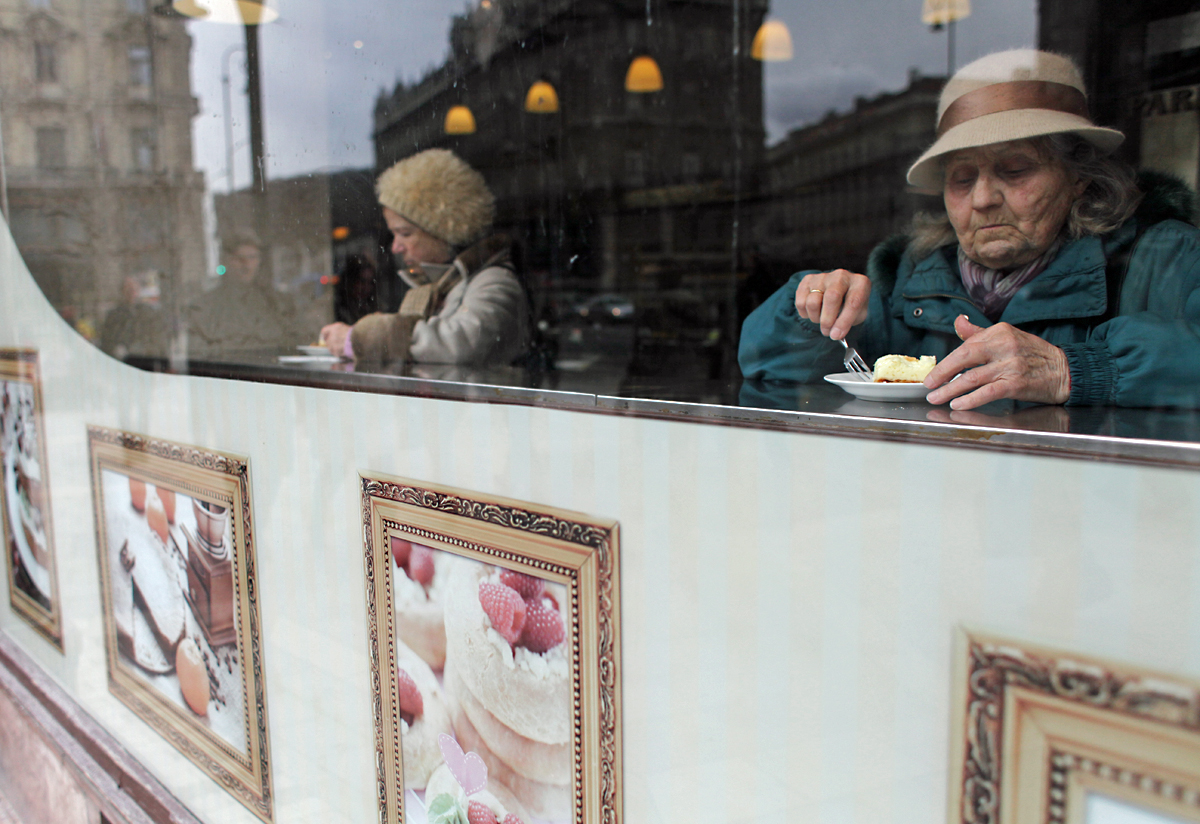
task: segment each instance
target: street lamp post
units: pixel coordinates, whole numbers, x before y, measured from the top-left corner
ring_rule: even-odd
[[[222,82],[225,142],[227,191],[232,193],[235,188],[234,157],[232,119],[231,82],[229,60],[234,53],[245,50],[243,46],[234,44],[226,49],[222,57]]]
[[[955,68],[955,23],[971,14],[970,0],[925,0],[922,12],[922,20],[935,31],[947,27],[947,77],[953,76]]]
[[[247,92],[249,104],[252,171],[253,190],[265,196],[266,182],[260,72],[258,24],[247,22],[244,27],[247,70]]]

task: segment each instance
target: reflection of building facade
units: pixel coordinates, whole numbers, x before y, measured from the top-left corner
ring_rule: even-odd
[[[380,169],[413,152],[438,145],[453,149],[483,173],[499,199],[499,224],[523,243],[526,267],[537,285],[570,281],[593,288],[632,290],[655,286],[659,278],[703,282],[706,276],[729,279],[735,198],[752,188],[763,144],[761,65],[749,57],[750,40],[767,10],[764,0],[669,1],[653,3],[564,0],[546,5],[523,0],[491,0],[453,22],[451,59],[411,88],[401,85],[378,101],[376,112],[376,156]],[[654,94],[627,92],[623,83],[632,58],[651,54],[662,69],[664,88]],[[526,90],[537,80],[548,81],[557,92],[558,112],[538,114],[525,111]],[[453,137],[442,130],[446,112],[455,104],[468,105],[475,117],[477,132]]]
[[[938,98],[944,78],[913,75],[906,89],[856,101],[853,112],[830,115],[818,123],[795,130],[767,152],[762,204],[756,211],[756,241],[765,258],[790,262],[794,268],[851,268],[861,272],[871,249],[884,238],[904,230],[922,202],[910,192],[905,181],[907,169],[933,140]]]
[[[190,121],[197,111],[189,80],[190,39],[182,22],[152,15],[149,0],[0,0],[0,105],[12,232],[28,265],[51,302],[62,311],[70,306],[83,317],[99,318],[118,298],[125,275],[155,273],[168,305],[202,278],[204,263],[201,175],[193,170]]]
[[[1131,3],[1118,0],[1044,0],[1039,5],[1039,47],[1071,55],[1084,71],[1093,116],[1099,123],[1121,129],[1128,137],[1120,152],[1134,165],[1175,173],[1195,187],[1200,185],[1200,14],[1193,0],[1159,0],[1149,3]]]

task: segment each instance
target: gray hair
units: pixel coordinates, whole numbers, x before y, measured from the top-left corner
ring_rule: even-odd
[[[1072,133],[1060,133],[1030,139],[1040,156],[1062,164],[1071,177],[1088,182],[1085,190],[1072,204],[1064,229],[1070,239],[1106,234],[1114,230],[1133,215],[1143,196],[1137,186],[1135,174],[1130,166],[1110,155],[1104,155],[1091,143]],[[912,239],[910,253],[916,261],[922,259],[938,248],[956,241],[956,234],[946,214],[922,212],[914,216],[910,232]]]

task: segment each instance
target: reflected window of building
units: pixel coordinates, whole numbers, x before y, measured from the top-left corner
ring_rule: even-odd
[[[681,174],[685,182],[692,183],[696,182],[700,178],[701,172],[701,162],[699,154],[694,152],[687,152],[682,155],[681,162]]]
[[[55,83],[59,80],[58,69],[57,49],[54,43],[34,43],[35,69],[35,80],[40,83]]]
[[[156,136],[153,128],[133,128],[130,132],[130,139],[133,167],[136,171],[148,172],[154,170],[156,159]]]
[[[45,127],[36,129],[36,143],[37,165],[40,170],[49,171],[60,171],[66,167],[66,136],[65,129],[58,127]]]
[[[149,88],[152,81],[152,65],[150,47],[142,45],[135,45],[128,48],[129,79],[130,85],[137,88]]]
[[[644,187],[646,183],[645,157],[642,151],[632,150],[624,152],[625,184],[631,187]]]

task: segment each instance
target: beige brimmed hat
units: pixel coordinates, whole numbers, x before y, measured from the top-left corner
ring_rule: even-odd
[[[1095,126],[1088,114],[1086,92],[1080,72],[1071,60],[1060,55],[1029,49],[1017,49],[987,55],[959,69],[942,89],[938,109],[937,140],[908,171],[908,183],[923,189],[941,191],[943,183],[940,156],[962,149],[1058,133],[1075,133],[1105,153],[1113,151],[1124,141],[1124,135],[1116,130]]]
[[[495,200],[482,175],[451,151],[444,149],[429,149],[410,156],[396,163],[379,176],[376,187],[379,202],[431,235],[456,247],[467,246],[486,234],[494,220]]]

